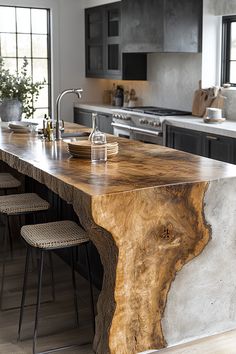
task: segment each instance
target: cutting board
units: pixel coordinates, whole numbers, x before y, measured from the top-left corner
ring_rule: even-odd
[[[201,86],[201,79],[199,82],[199,87],[194,93],[192,107],[192,114],[193,116],[204,117],[206,113],[206,108],[209,107],[221,108],[222,110],[224,106],[225,97],[221,95],[220,91],[218,92],[216,96],[215,97],[214,89],[212,88],[202,89]]]
[[[202,117],[204,116],[206,109],[207,106],[208,108],[211,104],[213,99],[214,98],[210,96],[210,92],[206,89],[202,89],[201,86],[201,79],[199,82],[199,87],[194,93],[193,101],[192,106],[192,115]]]

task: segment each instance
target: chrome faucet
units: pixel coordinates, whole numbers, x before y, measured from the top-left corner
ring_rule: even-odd
[[[56,140],[60,140],[61,138],[60,124],[61,114],[61,100],[64,95],[68,93],[72,93],[76,94],[79,99],[81,98],[81,94],[83,91],[83,89],[79,88],[75,89],[68,89],[64,90],[61,94],[59,94],[56,100],[56,136]]]

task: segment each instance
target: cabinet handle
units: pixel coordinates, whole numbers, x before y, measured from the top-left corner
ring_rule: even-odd
[[[219,138],[214,136],[211,136],[207,135],[206,138],[210,140],[219,140]]]

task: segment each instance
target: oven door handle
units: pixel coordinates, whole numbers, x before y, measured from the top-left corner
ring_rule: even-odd
[[[117,123],[112,122],[111,124],[113,127],[120,128],[125,130],[129,130],[130,132],[131,128],[130,126]]]
[[[141,128],[135,127],[131,127],[130,131],[131,129],[131,131],[141,133],[147,135],[153,136],[157,136],[161,137],[163,135],[161,131],[157,131],[145,130]]]
[[[118,123],[113,122],[110,124],[114,127],[123,129],[128,131],[140,133],[151,136],[157,136],[162,137],[163,135],[162,131],[155,131],[147,130],[140,128],[127,125],[120,124]]]

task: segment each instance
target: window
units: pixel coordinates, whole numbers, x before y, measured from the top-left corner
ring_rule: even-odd
[[[223,33],[222,37],[223,41],[222,46],[222,84],[226,83],[230,83],[231,85],[236,86],[236,16],[227,16],[223,17]]]
[[[50,27],[49,18],[49,10],[47,9],[32,8],[5,6],[0,6],[0,55],[4,60],[5,66],[13,73],[21,69],[23,62],[23,58],[26,57],[28,62],[28,74],[31,75],[34,82],[46,80],[46,83],[40,93],[38,100],[34,104],[35,109],[34,116],[36,118],[43,117],[45,114],[50,115],[51,111],[51,87],[50,64],[50,35],[49,31]]]

